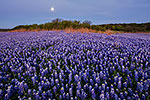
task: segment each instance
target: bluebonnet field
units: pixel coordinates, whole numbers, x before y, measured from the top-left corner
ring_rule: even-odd
[[[93,33],[91,34],[83,34],[79,33],[73,34],[68,34],[64,32],[43,31],[43,32],[17,32],[11,33],[7,32],[3,33],[0,33],[0,98],[5,100],[10,99],[27,99],[31,100],[34,99],[38,100],[55,99],[73,100],[84,99],[93,100],[91,99],[110,100],[140,100],[150,100],[150,35],[146,34],[120,34],[110,35]]]

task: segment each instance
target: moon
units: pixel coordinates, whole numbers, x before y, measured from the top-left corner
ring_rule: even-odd
[[[55,8],[54,10],[54,7],[52,7],[50,8],[51,12],[54,12]]]

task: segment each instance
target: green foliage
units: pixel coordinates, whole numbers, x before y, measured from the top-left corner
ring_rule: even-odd
[[[138,24],[134,23],[128,24],[111,24],[95,25],[91,25],[91,21],[86,20],[83,22],[82,23],[79,21],[74,20],[74,21],[67,20],[57,19],[59,18],[52,20],[53,21],[48,23],[37,25],[38,24],[28,25],[20,25],[13,28],[12,30],[22,29],[31,30],[37,29],[52,30],[52,29],[61,30],[68,28],[78,29],[82,28],[93,29],[91,30],[102,31],[111,30],[115,31],[130,32],[150,32],[150,23],[146,23]]]

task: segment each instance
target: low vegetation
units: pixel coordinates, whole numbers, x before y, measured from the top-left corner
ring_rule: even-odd
[[[118,33],[122,32],[126,32],[130,33],[129,32],[133,33],[142,32],[150,32],[150,23],[142,23],[138,24],[136,23],[124,24],[126,23],[122,24],[111,24],[95,25],[91,24],[91,21],[87,21],[87,20],[83,22],[78,21],[74,20],[74,21],[69,20],[55,19],[51,22],[50,22],[43,24],[41,24],[37,25],[39,24],[27,25],[21,25],[17,26],[12,29],[7,29],[3,30],[5,29],[0,30],[1,31],[33,31],[50,30],[63,30],[67,32],[82,32],[80,33],[89,32],[106,33],[110,32],[109,33],[109,34],[112,33],[120,32]]]

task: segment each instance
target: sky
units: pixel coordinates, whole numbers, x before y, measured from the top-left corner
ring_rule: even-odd
[[[0,28],[12,28],[18,25],[40,24],[48,22],[51,22],[53,19],[58,18],[68,20],[76,20],[83,21],[88,20],[92,22],[92,24],[100,24],[121,23],[141,23],[150,22],[150,0],[0,0]],[[50,11],[51,7],[53,7],[55,11]]]

